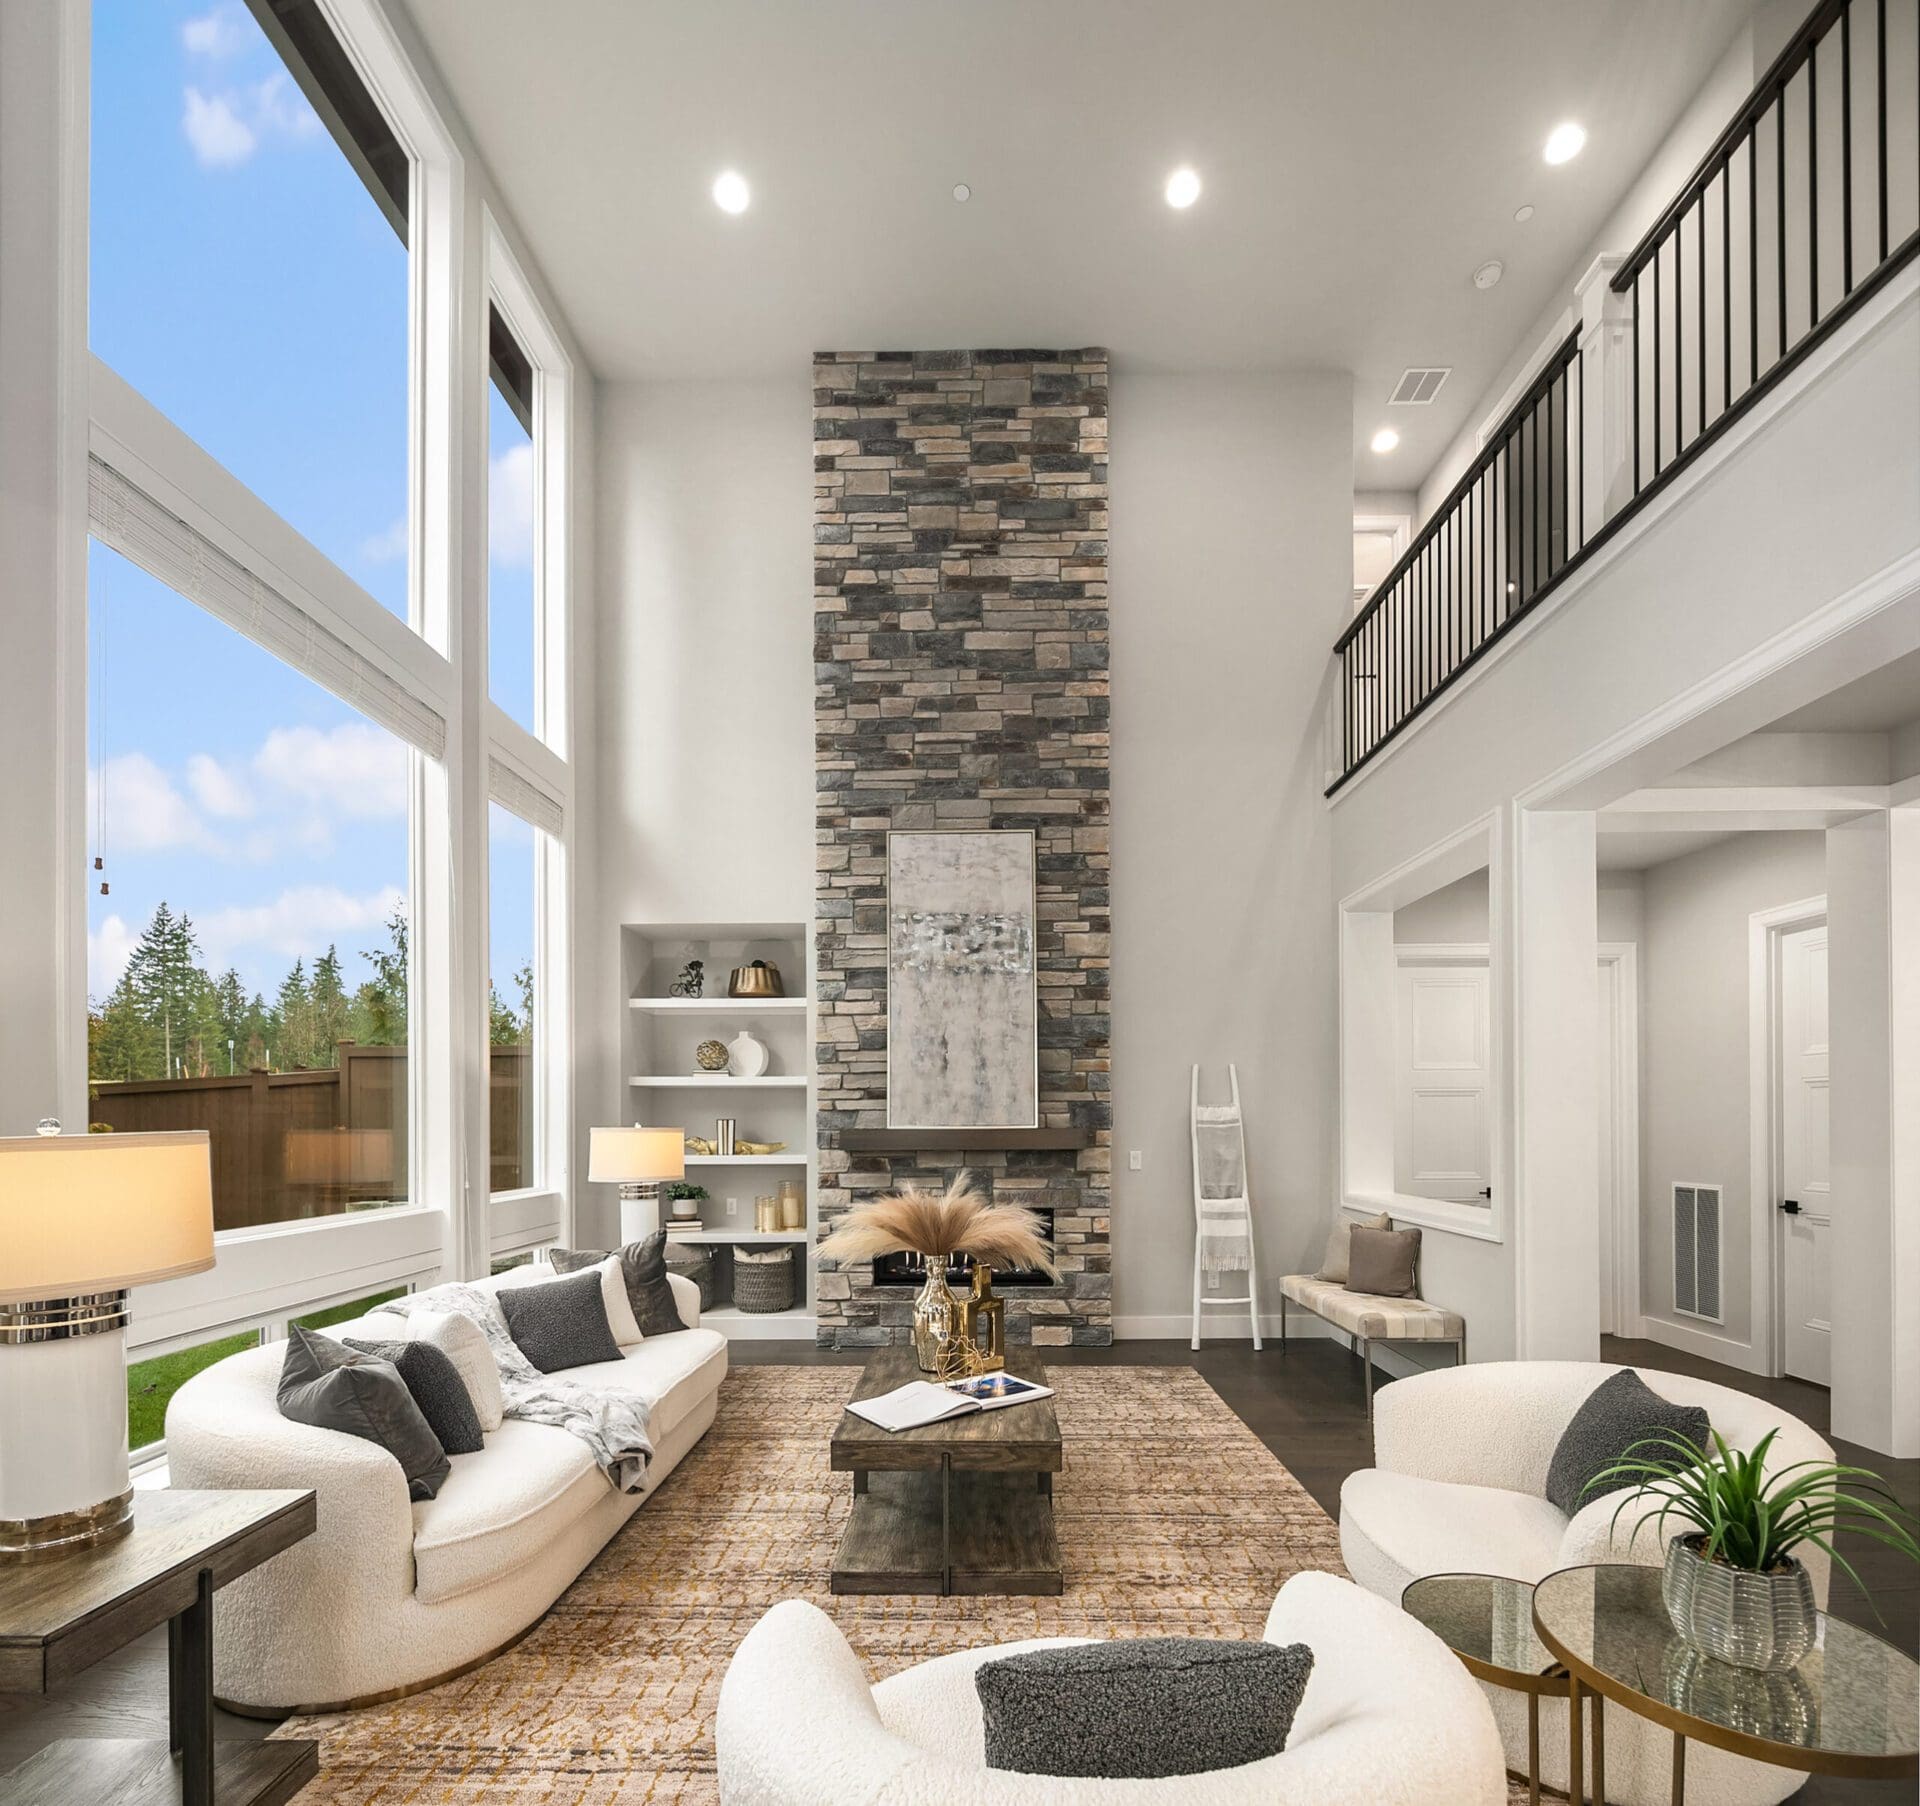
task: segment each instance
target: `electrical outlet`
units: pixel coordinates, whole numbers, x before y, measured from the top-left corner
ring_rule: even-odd
[[[1128,1168],[1132,1171],[1138,1171],[1142,1169],[1142,1154],[1140,1150],[1129,1150],[1128,1159]]]
[[[728,1197],[725,1202],[725,1215],[731,1219],[737,1215],[738,1201],[735,1197]]]

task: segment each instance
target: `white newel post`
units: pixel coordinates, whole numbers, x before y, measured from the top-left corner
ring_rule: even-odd
[[[1625,259],[1615,255],[1599,255],[1575,287],[1579,311],[1582,385],[1580,461],[1584,536],[1589,538],[1633,495],[1634,307],[1631,295],[1616,293],[1610,284]]]

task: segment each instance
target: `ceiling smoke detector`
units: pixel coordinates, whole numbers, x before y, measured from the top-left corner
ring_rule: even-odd
[[[1513,217],[1516,223],[1526,223],[1534,216],[1535,210],[1532,204],[1524,204],[1515,210]]]
[[[1404,371],[1389,397],[1389,406],[1424,406],[1432,403],[1451,372],[1450,367],[1412,367]]]
[[[1490,289],[1498,284],[1504,273],[1504,266],[1498,259],[1487,261],[1477,268],[1473,275],[1473,281],[1476,288],[1483,291]]]
[[[964,182],[954,184],[952,191],[953,199],[957,202],[964,203],[970,200],[972,195],[971,186]]]

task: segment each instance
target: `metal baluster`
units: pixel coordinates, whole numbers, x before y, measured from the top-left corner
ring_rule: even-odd
[[[1843,208],[1842,235],[1843,294],[1851,295],[1853,288],[1853,237],[1851,13],[1850,2],[1841,12],[1841,130],[1842,134],[1841,165]]]
[[[1663,320],[1661,297],[1661,267],[1664,240],[1655,246],[1652,262],[1653,315],[1652,322],[1652,410],[1653,424],[1652,475],[1657,480],[1661,469],[1661,430],[1662,410],[1661,347]]]
[[[1757,159],[1757,130],[1750,125],[1747,136],[1749,184],[1748,239],[1750,339],[1750,386],[1757,384],[1759,368],[1758,337],[1759,327],[1758,276]]]
[[[1817,151],[1817,54],[1818,38],[1809,41],[1807,62],[1808,162],[1809,255],[1809,334],[1817,327],[1820,314],[1819,303],[1818,232],[1819,197]]]
[[[1723,374],[1722,413],[1732,406],[1731,297],[1731,152],[1721,164],[1722,220]]]
[[[1787,348],[1787,243],[1785,142],[1786,130],[1786,87],[1784,79],[1777,90],[1774,103],[1776,142],[1778,277],[1778,339],[1777,356],[1783,358]]]
[[[1886,60],[1886,0],[1878,0],[1876,25],[1877,153],[1877,209],[1879,261],[1885,262],[1889,250],[1888,145],[1888,110]]]
[[[1697,306],[1697,324],[1698,344],[1696,353],[1698,380],[1696,439],[1705,432],[1707,420],[1706,259],[1706,188],[1702,187],[1696,208]]]

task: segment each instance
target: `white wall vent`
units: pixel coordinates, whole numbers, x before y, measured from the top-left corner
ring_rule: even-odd
[[[1450,366],[1426,368],[1409,368],[1403,373],[1389,399],[1389,405],[1402,406],[1425,406],[1433,402],[1451,372]]]
[[[1722,1268],[1721,1189],[1718,1185],[1676,1184],[1673,1189],[1673,1292],[1675,1313],[1721,1323]]]

